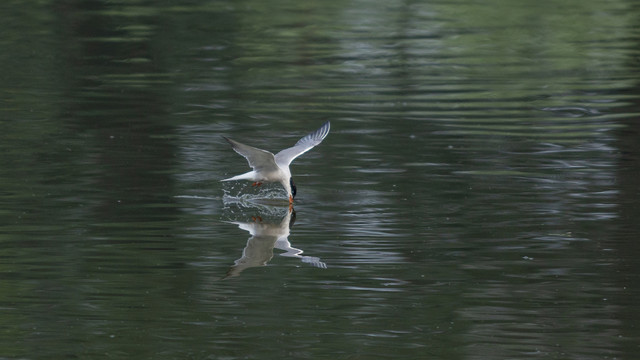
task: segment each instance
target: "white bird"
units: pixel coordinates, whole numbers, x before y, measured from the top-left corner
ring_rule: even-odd
[[[230,143],[236,152],[246,158],[250,166],[253,170],[246,173],[222,180],[220,181],[247,180],[254,181],[253,186],[259,186],[264,182],[280,182],[286,191],[289,198],[289,203],[292,204],[297,191],[295,184],[292,178],[289,166],[294,159],[321,143],[324,138],[328,135],[330,128],[330,123],[328,120],[318,129],[300,139],[293,147],[287,148],[275,154],[268,151],[246,145],[231,139],[224,137],[226,141]]]

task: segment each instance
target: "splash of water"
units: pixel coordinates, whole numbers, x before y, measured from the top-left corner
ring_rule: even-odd
[[[224,198],[235,198],[247,201],[249,200],[262,199],[286,199],[287,197],[282,187],[275,183],[266,183],[260,186],[255,187],[250,184],[252,183],[244,182],[229,182],[223,184]]]
[[[289,203],[285,193],[281,187],[277,186],[279,184],[266,184],[258,188],[254,187],[247,183],[232,183],[227,186],[223,185],[223,195],[222,199],[226,209],[231,206],[258,209],[262,212],[269,213],[280,214],[281,208],[288,207]]]

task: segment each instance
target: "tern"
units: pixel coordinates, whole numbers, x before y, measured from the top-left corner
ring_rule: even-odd
[[[286,191],[289,198],[289,203],[292,204],[297,191],[295,184],[292,178],[289,166],[294,159],[321,143],[324,138],[328,135],[330,128],[330,122],[326,121],[320,128],[315,131],[310,133],[302,138],[293,146],[282,150],[275,155],[268,151],[243,144],[226,137],[223,138],[231,144],[232,148],[239,154],[246,158],[250,166],[254,169],[246,173],[221,180],[222,181],[248,180],[253,181],[253,186],[259,186],[264,182],[280,182]]]

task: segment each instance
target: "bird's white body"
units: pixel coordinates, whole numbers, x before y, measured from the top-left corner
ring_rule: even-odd
[[[283,150],[274,155],[274,154],[268,151],[245,145],[229,138],[224,137],[232,146],[235,151],[246,158],[253,170],[246,173],[221,180],[223,181],[246,180],[253,181],[254,183],[271,182],[278,182],[282,184],[287,193],[290,202],[292,202],[296,192],[289,167],[290,163],[296,158],[320,143],[328,135],[330,128],[330,122],[328,121],[317,130],[300,139],[294,146]]]

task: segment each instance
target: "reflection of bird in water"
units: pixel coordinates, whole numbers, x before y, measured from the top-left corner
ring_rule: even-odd
[[[326,121],[320,128],[300,139],[293,147],[287,148],[275,154],[268,151],[245,145],[229,138],[224,137],[232,146],[235,151],[246,158],[253,170],[246,173],[222,180],[222,181],[243,180],[249,180],[254,182],[253,185],[258,186],[265,182],[280,182],[285,189],[289,198],[289,202],[291,205],[296,194],[296,187],[293,181],[289,167],[292,161],[296,158],[322,142],[323,139],[328,135],[330,128],[330,122]]]
[[[256,216],[253,222],[230,222],[237,225],[242,229],[248,231],[251,235],[242,253],[242,257],[236,260],[234,265],[230,269],[225,278],[237,276],[244,270],[251,267],[264,266],[273,258],[273,249],[276,248],[285,251],[281,256],[294,257],[299,258],[302,262],[307,263],[319,268],[327,268],[326,264],[316,257],[305,256],[301,255],[304,251],[292,247],[288,239],[290,233],[290,229],[293,225],[295,221],[295,211],[287,212],[286,216],[282,219],[280,223],[271,223]]]

